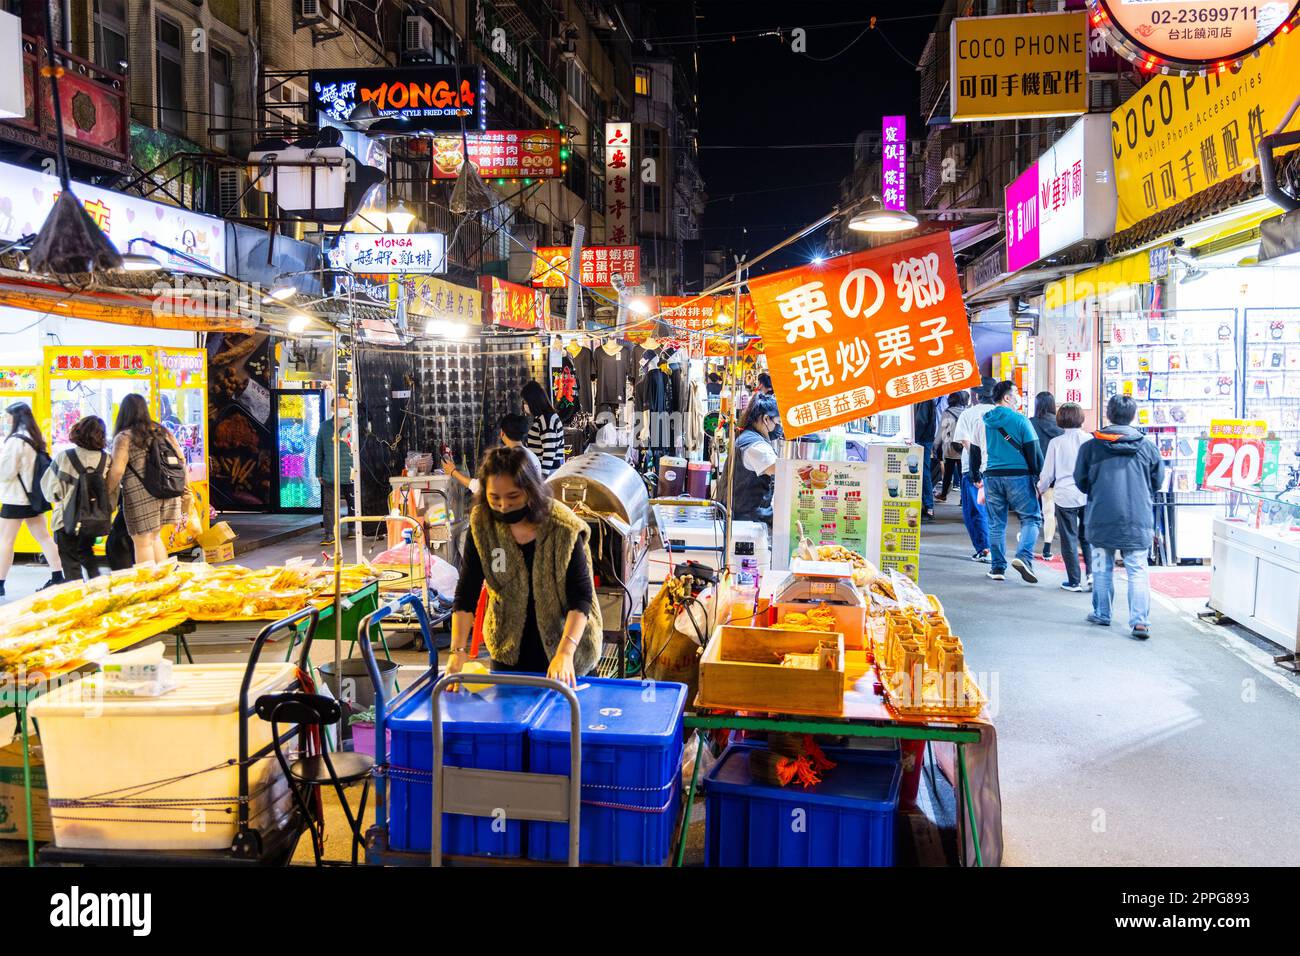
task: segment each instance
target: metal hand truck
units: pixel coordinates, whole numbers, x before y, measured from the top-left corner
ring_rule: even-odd
[[[496,810],[504,810],[511,820],[568,823],[568,866],[577,867],[579,863],[581,784],[581,711],[575,691],[567,684],[550,678],[521,674],[448,674],[435,684],[432,691],[431,715],[438,716],[441,694],[454,684],[477,683],[537,687],[560,692],[570,707],[570,772],[568,776],[514,771],[485,770],[443,766],[444,744],[441,720],[433,719],[431,866],[442,867],[442,816],[444,812],[477,816],[491,816]]]

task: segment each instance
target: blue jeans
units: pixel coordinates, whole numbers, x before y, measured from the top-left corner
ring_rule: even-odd
[[[992,571],[1004,571],[1007,567],[1005,534],[1010,512],[1014,512],[1020,517],[1020,528],[1015,556],[1032,568],[1033,551],[1042,525],[1042,512],[1034,480],[1029,475],[1006,477],[985,475],[984,486],[989,529]]]
[[[989,549],[987,518],[985,507],[977,502],[978,489],[971,481],[967,472],[962,472],[961,477],[961,495],[962,517],[973,547],[978,553]]]
[[[931,467],[932,459],[932,443],[918,443],[921,450],[922,488],[922,504],[925,511],[932,511],[934,507],[933,480]]]
[[[1147,550],[1125,550],[1121,552],[1128,579],[1129,626],[1149,625],[1150,607],[1150,595]],[[1115,549],[1093,547],[1092,552],[1093,582],[1093,615],[1105,622],[1111,621],[1111,608],[1114,590]]]

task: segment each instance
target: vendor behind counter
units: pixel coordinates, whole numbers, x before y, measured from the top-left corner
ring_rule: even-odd
[[[470,515],[470,533],[456,591],[448,674],[458,673],[470,659],[470,644],[474,616],[481,589],[486,585],[487,603],[483,634],[495,671],[542,673],[573,685],[596,666],[601,653],[602,625],[599,607],[594,600],[594,587],[588,548],[589,526],[562,503],[553,499],[534,460],[523,448],[497,448],[487,453],[477,476],[480,488]]]

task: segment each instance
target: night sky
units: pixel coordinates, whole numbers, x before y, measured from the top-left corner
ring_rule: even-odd
[[[851,172],[854,138],[863,129],[879,130],[880,116],[890,113],[909,114],[909,138],[919,138],[919,77],[913,64],[917,62],[943,0],[805,0],[799,3],[774,3],[763,0],[702,0],[698,4],[701,164],[708,198],[703,228],[704,245],[755,255],[828,212],[839,198],[839,181]],[[781,268],[825,252],[825,228],[766,260],[758,272]],[[792,53],[791,28],[805,28],[807,53]],[[878,17],[877,28],[862,35],[871,14]],[[756,36],[757,32],[779,30],[783,36]]]

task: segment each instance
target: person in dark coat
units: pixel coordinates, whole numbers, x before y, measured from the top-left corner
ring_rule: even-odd
[[[1034,413],[1030,423],[1038,437],[1039,447],[1045,451],[1052,439],[1062,434],[1063,430],[1056,422],[1057,405],[1053,393],[1043,390],[1035,395]],[[1040,494],[1044,518],[1041,539],[1041,556],[1045,560],[1051,559],[1052,543],[1056,533],[1055,501],[1054,488],[1050,486]]]
[[[931,466],[932,449],[938,428],[938,416],[935,399],[913,404],[914,422],[914,441],[921,448],[922,468],[922,523],[927,523],[933,520],[934,512],[933,476]]]
[[[1129,621],[1133,638],[1149,639],[1150,590],[1147,563],[1154,536],[1153,496],[1160,488],[1164,478],[1164,464],[1154,443],[1131,425],[1138,409],[1132,397],[1118,395],[1110,398],[1105,411],[1109,424],[1081,446],[1074,470],[1075,485],[1087,496],[1085,523],[1093,553],[1093,609],[1086,620],[1101,626],[1110,626],[1115,553],[1121,553],[1128,578]]]

